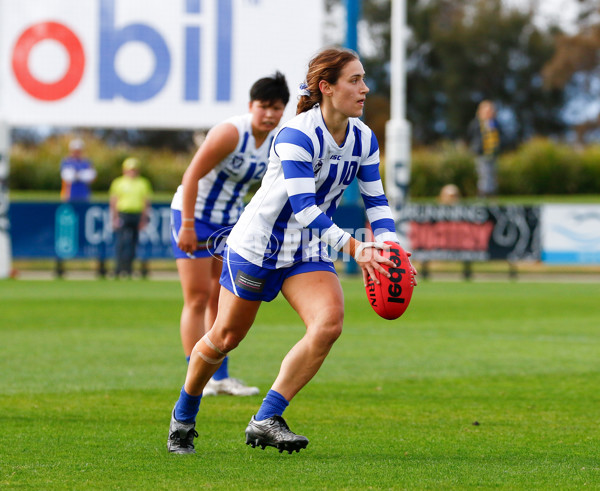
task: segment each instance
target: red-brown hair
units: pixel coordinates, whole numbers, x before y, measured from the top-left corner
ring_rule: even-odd
[[[319,88],[319,81],[324,80],[333,85],[337,82],[341,72],[346,65],[348,63],[359,58],[358,54],[352,50],[341,48],[327,48],[316,55],[309,63],[306,78],[306,85],[311,95],[307,95],[300,96],[297,106],[297,114],[307,111],[322,101],[322,94]]]

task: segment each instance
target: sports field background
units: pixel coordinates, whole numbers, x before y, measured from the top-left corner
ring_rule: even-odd
[[[244,428],[263,398],[206,398],[201,405],[196,456],[168,455],[166,443],[170,413],[184,378],[186,367],[179,340],[180,285],[175,281],[50,281],[0,280],[0,487],[40,489],[451,489],[480,488],[529,489],[600,489],[600,283],[470,282],[420,282],[408,312],[398,321],[383,321],[369,309],[360,279],[344,279],[346,314],[344,333],[314,380],[296,397],[284,415],[293,430],[310,438],[309,448],[296,455],[280,454],[274,449],[253,449],[244,444]],[[299,319],[281,298],[263,306],[252,331],[231,358],[231,374],[261,388],[263,397],[275,376],[282,356],[304,331]]]

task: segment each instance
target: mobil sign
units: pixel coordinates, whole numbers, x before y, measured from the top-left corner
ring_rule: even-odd
[[[0,116],[12,125],[58,125],[184,128],[207,127],[233,114],[247,110],[249,88],[255,80],[279,70],[285,74],[292,94],[303,79],[309,59],[322,46],[323,0],[304,0],[300,5],[290,0],[15,0],[0,0]],[[293,98],[286,114],[294,115]],[[290,22],[290,9],[294,20]]]

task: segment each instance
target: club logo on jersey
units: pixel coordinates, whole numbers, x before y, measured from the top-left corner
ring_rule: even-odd
[[[237,155],[232,158],[230,165],[231,168],[236,169],[240,168],[243,163],[244,163],[244,159],[243,156],[239,156]]]

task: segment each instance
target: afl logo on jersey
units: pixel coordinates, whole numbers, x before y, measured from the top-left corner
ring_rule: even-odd
[[[316,163],[314,167],[314,171],[315,177],[319,173],[323,165],[323,163],[322,159],[319,159],[317,163]]]

